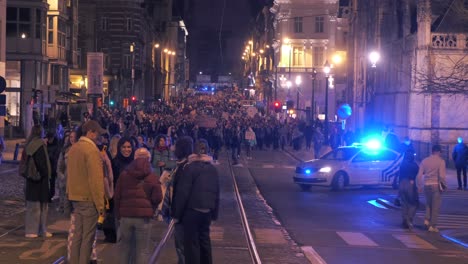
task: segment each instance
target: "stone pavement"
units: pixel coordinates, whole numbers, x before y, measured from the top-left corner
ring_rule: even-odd
[[[24,179],[17,175],[18,164],[4,163],[0,166],[0,214],[0,264],[20,263],[24,264],[63,263],[56,260],[66,257],[66,241],[68,233],[69,221],[68,217],[57,212],[54,204],[49,205],[48,230],[55,235],[51,238],[28,239],[24,237],[24,197],[23,193]],[[299,247],[289,236],[279,221],[274,218],[273,212],[260,195],[248,168],[235,167],[234,171],[238,180],[239,187],[254,238],[263,263],[278,263],[305,264],[309,262]],[[251,263],[251,257],[249,253],[233,190],[233,183],[229,170],[226,152],[222,152],[221,157],[221,164],[217,165],[221,179],[221,199],[220,218],[212,225],[211,233],[214,263]],[[97,247],[99,263],[115,263],[118,259],[118,245],[103,243],[103,235],[99,230]],[[160,263],[169,264],[177,262],[173,239],[171,238],[161,254]],[[151,235],[152,245],[156,246],[168,226],[163,222],[153,221]]]

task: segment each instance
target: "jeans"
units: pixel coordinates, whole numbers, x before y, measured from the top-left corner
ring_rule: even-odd
[[[98,217],[98,212],[95,207],[93,202],[83,202],[73,201],[73,211],[75,228],[72,236],[70,240],[70,263],[77,264],[89,264],[92,251],[92,248],[95,237]]]
[[[35,235],[44,234],[47,232],[47,223],[48,207],[48,203],[44,203],[32,201],[26,201],[25,224],[25,234],[37,234]]]
[[[151,248],[150,249],[151,229],[152,225],[149,218],[127,217],[123,217],[120,219],[120,223],[118,231],[118,240],[120,259],[120,263],[125,264],[131,263],[140,264],[147,264]]]
[[[424,185],[424,190],[426,198],[426,207],[425,220],[429,221],[429,226],[434,227],[436,227],[437,223],[437,219],[439,214],[441,203],[441,196],[440,192],[439,187],[438,185]]]
[[[174,227],[174,236],[176,252],[178,257],[178,264],[183,264],[185,263],[184,250],[184,228],[182,224],[180,223],[176,223]]]
[[[458,186],[459,188],[464,187],[466,188],[467,186],[467,170],[466,166],[461,166],[463,167],[456,166],[457,178],[458,182]],[[462,174],[463,172],[463,187],[462,184],[462,177],[461,179]]]
[[[411,184],[409,180],[405,179],[400,181],[399,188],[399,196],[401,200],[403,222],[408,225],[412,224],[419,202],[418,194],[417,189],[414,182]]]

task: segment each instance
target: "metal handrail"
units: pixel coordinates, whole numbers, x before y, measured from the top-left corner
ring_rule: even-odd
[[[167,230],[160,242],[157,245],[152,254],[148,263],[149,264],[154,264],[158,263],[158,259],[162,250],[170,237],[171,237],[174,230],[174,227],[175,223],[174,219],[171,219]]]

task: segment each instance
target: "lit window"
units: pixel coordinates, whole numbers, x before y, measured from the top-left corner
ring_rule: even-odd
[[[321,17],[315,17],[315,32],[318,33],[323,33],[324,31],[324,17],[320,16]]]

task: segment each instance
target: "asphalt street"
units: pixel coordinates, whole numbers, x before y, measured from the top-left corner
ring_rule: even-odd
[[[243,166],[247,167],[253,176],[261,193],[272,208],[275,214],[296,243],[304,249],[313,249],[325,263],[468,263],[468,253],[467,249],[444,238],[444,230],[450,231],[467,227],[468,219],[468,192],[451,190],[444,194],[441,214],[439,220],[440,234],[426,232],[422,227],[424,212],[424,205],[417,214],[416,227],[413,231],[408,231],[401,228],[401,216],[399,208],[386,207],[371,201],[382,200],[393,201],[396,195],[396,191],[385,187],[364,188],[360,187],[350,188],[340,192],[334,192],[327,188],[321,187],[314,187],[309,191],[302,191],[292,180],[295,166],[298,162],[285,152],[275,151],[255,151],[253,160],[245,160]],[[456,186],[449,186],[452,190]]]

